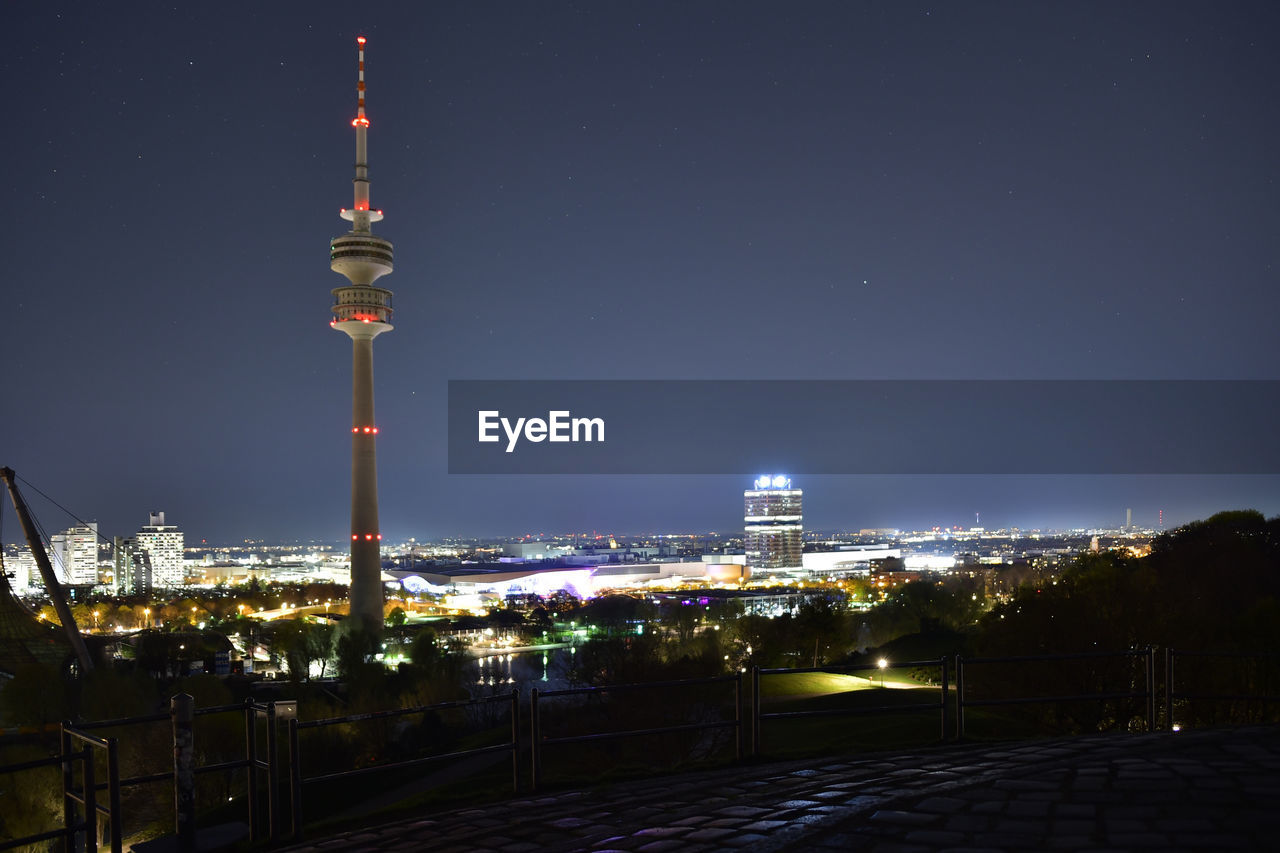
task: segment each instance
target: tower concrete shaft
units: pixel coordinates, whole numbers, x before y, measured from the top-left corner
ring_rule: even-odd
[[[376,452],[376,427],[365,432],[364,425],[374,424],[374,401],[372,336],[353,337],[353,422],[351,478],[351,562],[350,609],[352,618],[358,618],[368,630],[380,628],[383,620],[383,599],[380,556],[381,536],[379,529]]]
[[[359,37],[358,116],[351,122],[356,132],[356,156],[353,209],[341,211],[342,217],[352,222],[352,230],[330,242],[331,269],[347,277],[350,285],[334,288],[331,326],[347,334],[353,342],[353,397],[352,420],[350,607],[352,621],[367,631],[379,632],[383,623],[383,591],[381,582],[380,533],[378,515],[376,441],[378,430],[374,417],[373,341],[376,336],[391,329],[392,292],[374,285],[374,281],[393,270],[393,244],[371,234],[371,223],[382,220],[382,212],[370,209],[367,152],[368,119],[365,114],[364,53],[365,37]]]

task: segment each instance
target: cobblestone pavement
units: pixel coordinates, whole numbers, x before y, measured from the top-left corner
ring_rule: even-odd
[[[519,798],[478,808],[453,810],[292,846],[290,851],[539,851],[870,850],[874,851],[1177,850],[1277,849],[1280,830],[1280,726],[1133,735],[1103,735],[1007,744],[969,744],[837,760],[759,764]]]

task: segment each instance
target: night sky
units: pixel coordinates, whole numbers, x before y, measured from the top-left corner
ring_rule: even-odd
[[[366,34],[372,201],[388,217],[373,230],[396,243],[395,330],[375,343],[382,529],[388,538],[580,531],[740,530],[741,491],[758,471],[735,477],[471,477],[446,475],[445,388],[449,379],[1279,378],[1280,4],[1263,3],[736,3],[421,3],[23,4],[8,8],[3,66],[9,94],[4,363],[0,461],[108,534],[129,534],[160,508],[194,540],[345,538],[349,500],[350,340],[328,328],[330,289],[346,281],[328,269],[328,240],[349,227],[336,214],[351,203],[357,34]],[[807,528],[970,525],[1119,525],[1130,506],[1137,524],[1176,523],[1237,506],[1280,513],[1280,477],[830,477],[804,478]],[[32,502],[50,532],[71,522],[43,501]],[[963,411],[939,430],[966,429]],[[5,542],[20,536],[8,510]]]

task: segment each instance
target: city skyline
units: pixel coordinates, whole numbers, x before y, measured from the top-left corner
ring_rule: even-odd
[[[1270,81],[1280,75],[1280,12],[1262,2],[1219,8],[1143,4],[1040,8],[1008,3],[905,9],[816,2],[797,14],[766,3],[486,9],[459,7],[368,12],[317,2],[303,20],[288,10],[22,8],[6,69],[26,79],[23,166],[9,179],[22,215],[22,251],[12,251],[10,311],[42,321],[16,324],[4,342],[11,397],[31,400],[8,419],[1,462],[106,533],[129,533],[141,514],[162,506],[193,540],[340,539],[347,524],[344,371],[323,309],[298,311],[334,284],[320,244],[341,201],[332,182],[349,158],[350,40],[363,32],[375,46],[373,181],[396,220],[397,304],[412,321],[380,344],[378,390],[382,531],[389,540],[581,529],[730,529],[752,476],[450,477],[445,457],[445,384],[449,379],[674,378],[1273,378],[1277,349],[1271,323],[1280,306],[1275,257],[1278,114]],[[1118,525],[1127,507],[1147,527],[1163,507],[1167,527],[1229,508],[1280,513],[1280,477],[1113,476],[1109,477],[804,477],[807,527],[965,526],[979,511],[991,527]]]

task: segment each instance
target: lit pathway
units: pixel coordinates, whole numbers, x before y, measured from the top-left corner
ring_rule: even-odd
[[[982,850],[1205,850],[1272,849],[1280,829],[1280,726],[1170,734],[1093,736],[996,745],[961,745],[852,759],[750,765],[512,800],[477,809],[460,809],[309,842],[288,849],[298,851],[626,851],[773,850],[977,851]]]

